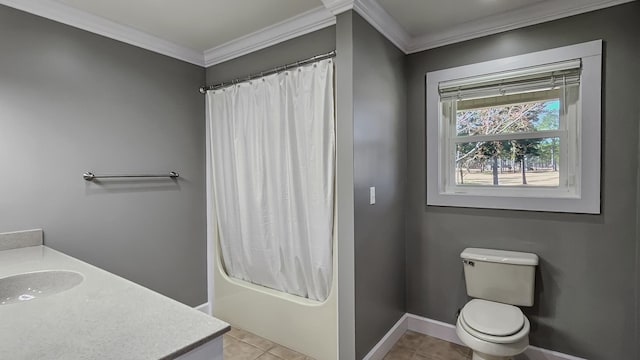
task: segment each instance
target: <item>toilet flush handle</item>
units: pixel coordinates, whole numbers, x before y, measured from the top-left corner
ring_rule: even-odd
[[[474,261],[464,259],[463,262],[463,264],[471,266],[475,266],[475,265]]]

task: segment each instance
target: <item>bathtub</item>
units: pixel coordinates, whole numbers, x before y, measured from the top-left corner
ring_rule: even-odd
[[[237,327],[319,360],[336,360],[338,351],[337,294],[336,278],[337,277],[335,235],[333,249],[333,279],[329,296],[322,302],[293,295],[229,277],[223,267],[218,237],[214,236],[209,247],[209,265],[209,303],[211,307],[212,315]],[[214,223],[214,234],[218,233]]]

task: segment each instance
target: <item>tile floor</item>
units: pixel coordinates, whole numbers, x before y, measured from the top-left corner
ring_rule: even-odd
[[[384,360],[469,360],[472,356],[472,352],[469,348],[432,337],[411,331],[407,331],[398,341],[384,358]]]
[[[314,360],[304,355],[248,332],[237,328],[233,328],[223,336],[224,358],[226,360]]]
[[[398,341],[384,358],[384,360],[470,360],[472,354],[470,349],[456,344],[411,331],[407,331]],[[312,360],[313,359],[253,334],[237,328],[233,328],[223,336],[224,348],[224,360]]]

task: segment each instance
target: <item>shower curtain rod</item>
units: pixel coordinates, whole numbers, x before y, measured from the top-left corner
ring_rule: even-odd
[[[248,81],[265,76],[273,74],[293,68],[304,65],[334,57],[336,56],[336,50],[324,54],[318,55],[310,58],[293,63],[282,66],[277,67],[258,73],[252,74],[248,76],[239,78],[229,81],[213,85],[204,86],[199,89],[200,93],[204,94],[210,90],[214,90],[225,87],[231,85]]]

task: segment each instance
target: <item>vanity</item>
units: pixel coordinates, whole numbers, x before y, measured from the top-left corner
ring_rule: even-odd
[[[140,360],[176,359],[183,360],[223,360],[222,334],[230,329],[228,324],[144,287],[43,245],[41,231],[35,233],[31,231],[0,235],[0,359],[10,359],[85,360],[89,359]]]

